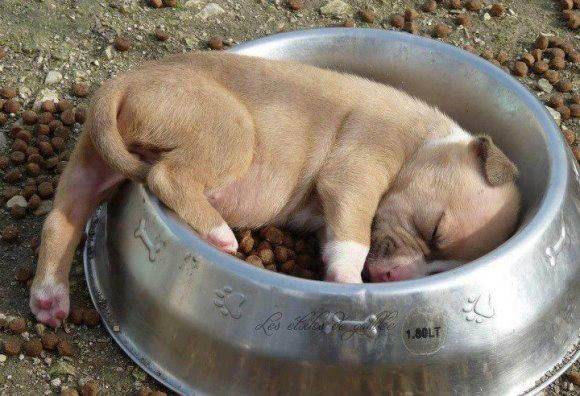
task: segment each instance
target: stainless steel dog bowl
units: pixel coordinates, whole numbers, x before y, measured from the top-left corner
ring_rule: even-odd
[[[579,356],[580,292],[580,195],[579,170],[551,117],[533,95],[503,71],[482,59],[443,43],[406,34],[373,30],[336,28],[281,34],[237,46],[232,52],[278,59],[291,59],[358,74],[399,87],[440,107],[470,131],[489,133],[519,166],[525,205],[521,226],[515,236],[491,253],[458,269],[421,279],[384,284],[344,285],[305,280],[254,268],[215,250],[194,235],[141,186],[127,185],[91,222],[85,252],[85,268],[90,291],[107,327],[117,342],[143,369],[173,390],[186,394],[270,395],[275,394],[531,394],[549,383]]]

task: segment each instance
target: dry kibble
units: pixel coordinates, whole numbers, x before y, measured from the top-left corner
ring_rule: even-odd
[[[400,15],[396,15],[391,18],[390,22],[393,27],[398,29],[402,29],[404,27],[405,23],[405,18],[402,16]]]
[[[506,63],[509,59],[509,56],[507,52],[502,50],[501,50],[497,53],[496,57],[497,61],[501,63],[502,64]]]
[[[496,3],[492,5],[490,9],[490,15],[494,17],[498,17],[502,15],[504,11],[504,7],[503,5],[499,3]]]
[[[20,354],[22,346],[22,343],[19,338],[15,337],[11,337],[4,341],[4,351],[6,355],[11,356],[16,356]]]
[[[94,309],[85,309],[83,313],[83,322],[85,325],[93,327],[98,325],[100,322],[100,316],[98,312]]]
[[[288,260],[281,265],[280,270],[280,271],[288,274],[292,272],[294,269],[295,265],[296,265],[294,260]]]
[[[22,113],[22,119],[25,125],[32,125],[36,123],[38,119],[38,115],[34,111],[30,110],[27,110]]]
[[[8,116],[4,113],[0,112],[0,126],[4,125],[8,120]],[[2,107],[3,105],[0,105],[0,109]]]
[[[256,255],[251,255],[246,258],[246,262],[256,267],[263,268],[264,266],[261,258]]]
[[[22,173],[17,169],[13,169],[5,173],[4,180],[9,183],[15,183],[21,180],[22,178]]]
[[[284,233],[279,229],[273,226],[269,226],[265,228],[260,232],[261,236],[267,241],[274,244],[281,244],[283,241],[284,237]]]
[[[18,195],[20,194],[20,190],[18,187],[12,186],[6,186],[2,193],[2,197],[6,200],[8,200],[16,195]]]
[[[574,132],[570,130],[562,130],[562,132],[564,136],[565,139],[570,146],[574,146],[573,145],[576,139],[576,136]]]
[[[579,28],[580,26],[580,16],[578,15],[572,15],[568,21],[567,22],[568,27],[573,30],[575,30]]]
[[[150,396],[152,392],[152,390],[148,387],[142,387],[136,392],[135,396]]]
[[[220,37],[213,37],[209,40],[208,44],[209,48],[210,48],[213,50],[223,50],[224,48],[224,43],[222,38]]]
[[[549,56],[553,59],[555,58],[559,58],[564,59],[566,54],[565,51],[560,48],[554,47],[553,47],[545,50],[544,53],[545,54]]]
[[[540,35],[536,40],[535,44],[535,48],[537,49],[544,50],[548,48],[549,42],[548,38],[546,36]]]
[[[21,219],[25,217],[26,213],[26,208],[16,205],[11,208],[10,207],[10,212],[11,216],[15,219]]]
[[[567,53],[567,57],[570,62],[575,64],[580,62],[580,52],[575,51],[571,51],[573,52]]]
[[[177,0],[162,0],[164,6],[172,8],[177,6]]]
[[[114,42],[114,46],[117,51],[122,52],[128,51],[131,47],[131,43],[130,40],[124,37],[118,36],[115,40]]]
[[[13,88],[8,87],[4,87],[0,89],[0,97],[1,97],[5,99],[10,99],[16,96],[17,96],[17,90]]]
[[[272,250],[270,249],[262,249],[258,251],[258,256],[262,261],[264,264],[270,263],[274,261],[274,254]]]
[[[154,8],[160,8],[164,5],[163,4],[162,0],[149,0],[149,5]]]
[[[29,164],[31,163],[39,165],[43,164],[44,161],[42,156],[39,154],[34,153],[29,155],[27,160]],[[28,169],[28,167],[27,166],[27,171],[28,171],[40,174],[40,170],[38,170],[34,167]],[[32,174],[32,176],[37,176],[34,174]]]
[[[542,74],[548,70],[549,69],[549,65],[545,62],[541,60],[536,62],[535,62],[533,66],[534,72],[538,74]]]
[[[287,261],[294,256],[292,251],[286,247],[284,246],[277,246],[274,250],[274,254],[276,262],[282,263]]]
[[[530,67],[535,63],[535,59],[533,55],[531,53],[527,53],[522,56],[522,61],[529,67]]]
[[[26,329],[26,321],[24,318],[18,317],[10,321],[8,328],[14,333],[19,334],[23,333]]]
[[[354,19],[350,18],[348,18],[342,23],[342,27],[349,28],[353,28],[355,27],[355,23]]]
[[[557,108],[556,109],[557,112],[560,113],[561,117],[562,120],[565,121],[569,119],[571,115],[571,113],[570,109],[566,106],[565,105]]]
[[[452,32],[452,28],[444,24],[437,24],[434,29],[433,34],[435,37],[440,38],[445,38],[449,36]]]
[[[89,88],[87,84],[79,82],[77,82],[72,85],[72,91],[75,96],[83,98],[89,95]]]
[[[560,94],[555,94],[550,97],[549,102],[550,107],[554,108],[555,109],[559,107],[564,105],[564,100],[562,95]]]
[[[6,101],[5,100],[3,107],[4,112],[9,113],[7,114],[14,113],[18,113],[21,107],[21,105],[19,101],[15,99],[10,99]]]
[[[304,1],[302,0],[289,0],[288,2],[288,6],[289,6],[291,10],[296,11],[300,11],[304,6]]]
[[[69,318],[68,316],[69,321],[76,325],[80,325],[83,323],[84,309],[80,308],[72,308],[70,311]]]
[[[42,155],[42,156],[46,157],[50,156],[54,154],[54,151],[51,144],[50,143],[46,141],[41,141],[43,142],[38,143],[38,147],[40,152]]]
[[[33,273],[32,269],[28,266],[24,265],[19,267],[15,275],[15,279],[20,283],[24,283],[33,277]]]
[[[99,386],[97,382],[93,380],[89,380],[82,386],[81,391],[81,395],[84,396],[96,396],[98,395],[100,390]]]
[[[11,162],[17,165],[20,164],[24,163],[26,160],[26,156],[24,152],[19,151],[15,151],[10,154],[10,158]]]
[[[27,143],[30,143],[32,139],[32,135],[29,131],[22,129],[15,134],[16,139],[19,139]]]
[[[156,390],[157,391],[153,391],[149,396],[166,396],[168,395],[164,392]]]
[[[27,199],[29,199],[32,195],[36,194],[37,190],[36,184],[28,184],[30,185],[25,185],[22,191],[22,196],[23,196]]]
[[[37,121],[39,125],[37,125],[37,129],[44,125],[45,126],[50,126],[50,122],[54,121],[54,117],[52,113],[46,112],[44,112],[39,115],[39,117]]]
[[[71,344],[66,340],[60,340],[57,345],[57,350],[59,355],[62,356],[73,356],[74,354],[74,350]]]
[[[360,16],[363,21],[367,23],[372,23],[374,22],[376,18],[376,15],[372,10],[366,9],[360,11]]]
[[[571,116],[575,118],[576,118],[580,117],[580,104],[578,104],[574,103],[569,106]]]
[[[53,100],[47,100],[41,103],[41,109],[43,112],[47,112],[52,113],[56,111],[56,106]]]
[[[56,156],[54,156],[49,158],[48,158],[43,164],[46,169],[52,169],[58,166],[59,160],[60,159]]]
[[[437,7],[437,2],[434,0],[427,0],[421,7],[424,12],[428,12],[430,13],[435,11]]]
[[[77,390],[73,388],[63,388],[60,393],[60,396],[79,396],[79,394]]]
[[[64,99],[62,99],[57,102],[56,107],[58,112],[63,112],[65,111],[74,108],[73,103],[68,100]]]
[[[38,208],[42,202],[42,200],[38,195],[34,194],[29,198],[28,203],[28,205],[31,210],[34,210]]]
[[[20,151],[24,152],[26,151],[28,146],[24,140],[16,138],[11,147],[12,150],[15,151]]]
[[[170,38],[169,34],[165,31],[161,29],[157,29],[154,34],[155,34],[156,39],[163,42],[168,40]]]
[[[536,62],[542,60],[543,58],[543,51],[539,49],[535,49],[531,51],[531,53],[534,58],[534,59]]]
[[[239,249],[245,254],[249,254],[252,250],[254,246],[254,240],[251,234],[251,233],[248,232],[248,234],[243,236],[239,244]]]
[[[553,58],[550,62],[549,66],[550,66],[551,69],[558,70],[563,70],[565,67],[565,63],[564,58]]]
[[[406,22],[414,21],[418,16],[418,12],[414,9],[406,9],[404,16]]]
[[[485,50],[483,51],[482,51],[480,56],[485,59],[489,61],[491,61],[494,57],[493,52],[489,50]]]
[[[572,0],[560,0],[560,5],[562,10],[569,10],[573,9],[574,4]]]
[[[68,109],[64,111],[63,111],[61,115],[60,119],[63,124],[67,126],[73,126],[75,122],[75,118],[74,109]]]
[[[39,357],[43,349],[43,345],[41,341],[38,339],[32,339],[23,343],[23,348],[26,355],[32,357]]]
[[[462,7],[462,5],[461,0],[448,0],[447,3],[447,7],[451,9],[461,9]]]
[[[3,228],[0,235],[3,241],[11,243],[15,242],[18,238],[20,234],[20,232],[18,228],[14,225],[8,225]]]
[[[46,181],[39,184],[38,189],[39,196],[45,199],[49,198],[53,195],[54,191],[53,184],[47,181]]]
[[[469,0],[465,5],[466,9],[469,11],[477,12],[478,11],[483,7],[483,5],[482,1],[478,0]]]
[[[466,14],[460,14],[456,17],[455,21],[457,25],[461,25],[467,27],[471,25],[471,21],[470,17]]]
[[[0,170],[6,170],[8,167],[10,162],[8,157],[4,156],[0,156]]]
[[[574,18],[574,11],[570,10],[563,10],[562,13],[562,17],[565,21],[569,21],[573,16]]]
[[[414,34],[416,34],[418,31],[417,25],[414,22],[408,21],[406,22],[405,23],[403,29],[404,30],[409,33]]]
[[[556,88],[561,92],[569,92],[571,91],[573,87],[571,82],[567,80],[561,80],[556,84]]]
[[[85,122],[86,118],[86,109],[81,107],[82,108],[76,108],[74,114],[75,112],[75,121],[80,124],[82,124]]]
[[[65,144],[65,142],[63,138],[58,136],[55,136],[55,137],[51,139],[51,144],[54,149],[58,151],[62,150],[64,148]]]

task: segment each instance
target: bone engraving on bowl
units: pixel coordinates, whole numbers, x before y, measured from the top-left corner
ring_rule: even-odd
[[[337,326],[344,331],[363,334],[369,338],[374,338],[377,336],[378,332],[377,326],[378,320],[377,316],[373,314],[370,315],[362,321],[340,319],[336,313],[328,313],[325,317],[323,330],[325,334],[330,334],[332,331],[334,326]]]
[[[153,240],[148,233],[146,227],[146,222],[144,218],[142,218],[137,229],[135,230],[134,234],[135,238],[140,238],[148,251],[148,256],[150,261],[153,262],[156,260],[158,254],[161,250],[163,246],[163,243],[159,241]]]
[[[474,321],[477,323],[482,323],[486,319],[492,318],[495,314],[495,310],[492,303],[491,293],[484,293],[476,296],[470,296],[467,301],[462,310],[466,315],[466,321]]]
[[[221,289],[216,289],[215,292],[216,297],[214,300],[214,304],[219,310],[223,316],[228,316],[234,319],[239,319],[242,315],[242,306],[246,300],[246,298],[242,293],[233,292],[232,287],[226,286]]]

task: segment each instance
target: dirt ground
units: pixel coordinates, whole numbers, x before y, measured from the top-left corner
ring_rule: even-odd
[[[208,50],[208,41],[214,37],[220,37],[227,46],[283,31],[348,24],[381,29],[393,29],[390,23],[391,16],[404,13],[407,8],[421,9],[423,2],[402,0],[343,0],[351,5],[352,16],[323,16],[321,10],[329,0],[303,0],[301,10],[292,10],[287,0],[178,0],[175,7],[154,8],[143,0],[0,0],[0,87],[11,87],[18,90],[20,100],[27,109],[41,98],[66,98],[81,107],[87,105],[89,99],[73,96],[71,89],[73,82],[86,83],[92,93],[102,81],[149,59],[157,59],[169,54],[194,50]],[[102,327],[70,324],[67,333],[60,331],[61,336],[71,341],[75,351],[73,357],[60,357],[55,353],[44,353],[38,357],[0,355],[0,394],[13,395],[58,393],[67,388],[79,388],[89,380],[95,380],[103,394],[130,394],[144,387],[168,392],[140,369],[123,354]],[[433,14],[421,11],[416,23],[419,34],[430,36],[436,23],[444,23],[452,28],[445,41],[461,47],[472,45],[478,53],[489,50],[496,54],[504,50],[509,58],[504,66],[508,68],[527,51],[531,51],[539,33],[562,38],[578,49],[580,31],[569,28],[563,19],[559,0],[505,0],[501,17],[492,17],[491,1],[478,12],[451,10],[440,2]],[[31,337],[39,331],[28,309],[28,290],[14,278],[21,266],[34,268],[36,258],[30,244],[39,233],[43,216],[28,212],[23,219],[14,219],[3,200],[0,210],[0,230],[13,223],[21,231],[17,243],[0,242],[0,316],[22,316],[28,321],[27,334],[18,337]],[[72,271],[71,286],[72,306],[88,308],[92,306],[84,280],[81,257],[78,253]],[[547,389],[546,394],[579,395],[579,364]],[[12,141],[9,132],[14,123],[19,123],[19,112],[0,127],[0,155],[9,154]],[[543,100],[548,100],[550,87],[538,88],[538,76],[531,75],[520,80]],[[572,82],[574,92],[578,93],[578,63],[568,62],[560,77]],[[580,129],[578,118],[572,118],[562,123],[562,128],[572,146]],[[115,50],[114,41],[119,35],[129,40],[132,47],[126,51]],[[458,27],[454,21],[458,13],[467,13],[472,21],[469,27]],[[212,1],[219,5],[217,14],[204,19],[203,14]],[[169,36],[165,42],[154,37],[156,30],[163,30]],[[0,343],[9,339],[11,331],[1,330]],[[0,191],[9,186],[2,176]],[[79,132],[80,124],[73,127],[73,136]],[[571,94],[565,93],[564,98],[569,105]],[[74,136],[66,144],[74,145]],[[373,11],[363,16],[360,11]],[[0,170],[3,177],[7,170]],[[580,10],[574,10],[579,18]]]

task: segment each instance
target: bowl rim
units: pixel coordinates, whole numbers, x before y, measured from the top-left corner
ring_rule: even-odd
[[[242,261],[218,250],[190,231],[169,215],[155,196],[146,190],[153,208],[162,221],[185,246],[193,247],[194,251],[210,260],[212,264],[252,283],[306,292],[311,292],[314,285],[319,293],[338,295],[348,295],[364,292],[387,292],[391,294],[404,294],[438,288],[463,279],[510,256],[517,260],[521,248],[527,244],[533,235],[541,235],[541,231],[549,227],[559,211],[564,200],[569,176],[569,169],[565,143],[554,120],[540,101],[513,77],[489,62],[460,48],[435,40],[401,32],[364,28],[316,28],[276,34],[240,44],[232,48],[231,52],[243,55],[255,48],[295,41],[327,40],[331,38],[373,40],[381,39],[429,49],[443,55],[460,59],[495,80],[518,96],[535,116],[542,130],[542,136],[548,151],[548,174],[546,186],[536,212],[527,224],[520,227],[512,237],[495,249],[480,258],[454,269],[422,278],[393,282],[353,284],[344,284],[305,279],[295,277],[246,265],[239,265]]]

